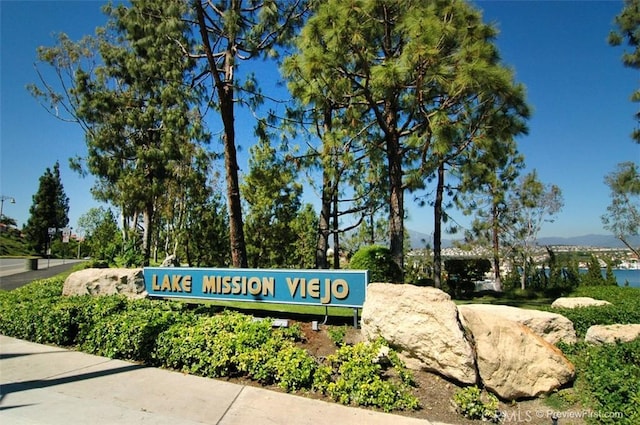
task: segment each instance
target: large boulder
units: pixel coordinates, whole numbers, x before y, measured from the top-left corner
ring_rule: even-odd
[[[372,283],[367,286],[367,294],[362,313],[362,334],[370,340],[381,336],[402,354],[409,367],[432,371],[462,383],[473,384],[477,381],[473,349],[458,319],[458,310],[449,295],[436,288],[382,283]]]
[[[583,307],[600,306],[608,305],[612,304],[603,300],[597,300],[590,297],[562,297],[555,300],[551,305],[552,308],[576,308]]]
[[[585,334],[585,342],[600,344],[613,344],[619,342],[629,342],[634,340],[640,338],[640,324],[615,324],[611,325],[595,325],[590,327]]]
[[[108,268],[103,269],[97,268],[90,268],[75,272],[69,275],[64,283],[63,290],[63,295],[67,296],[76,295],[91,295],[95,296],[120,294],[132,298],[144,298],[147,294],[145,287],[144,278],[142,269]]]
[[[555,344],[560,341],[571,344],[576,343],[577,339],[576,333],[572,322],[568,319],[560,314],[542,311],[525,309],[502,305],[478,304],[470,304],[458,306],[460,313],[464,316],[465,312],[471,310],[478,313],[492,315],[498,317],[502,320],[510,320],[524,325],[551,344]]]
[[[476,357],[480,378],[487,389],[504,399],[510,400],[533,397],[552,391],[573,380],[575,373],[575,368],[556,347],[546,341],[525,325],[509,320],[505,320],[503,316],[470,308],[461,310],[461,318],[463,325],[469,328],[475,341]]]

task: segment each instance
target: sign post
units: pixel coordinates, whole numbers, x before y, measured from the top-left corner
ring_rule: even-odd
[[[71,228],[67,227],[66,227],[62,229],[62,244],[68,244],[70,239],[71,232]],[[63,254],[63,264],[65,264],[66,252],[66,245],[65,246]]]
[[[51,247],[51,241],[53,237],[57,231],[57,228],[53,227],[49,227],[48,230],[48,236],[47,259],[47,267],[48,269],[50,265]]]

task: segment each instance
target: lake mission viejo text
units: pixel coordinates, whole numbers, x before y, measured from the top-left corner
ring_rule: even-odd
[[[361,307],[364,302],[368,280],[367,270],[312,270],[248,269],[194,268],[160,268],[149,267],[144,269],[144,276],[146,289],[150,296],[169,298],[200,298],[226,300],[320,305],[327,306]]]

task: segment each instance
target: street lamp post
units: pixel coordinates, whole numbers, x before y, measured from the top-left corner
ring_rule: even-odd
[[[0,195],[0,220],[3,216],[3,208],[5,200],[8,200],[10,203],[15,204],[16,202],[14,197],[8,196]]]

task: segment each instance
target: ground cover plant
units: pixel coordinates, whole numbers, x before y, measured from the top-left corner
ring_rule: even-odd
[[[589,297],[600,300],[609,301],[611,305],[570,309],[563,308],[559,309],[547,307],[543,309],[561,314],[572,321],[577,334],[579,338],[583,338],[588,328],[594,325],[627,324],[636,323],[640,323],[640,289],[629,287],[607,286],[580,286],[571,293],[571,296],[580,297]]]

